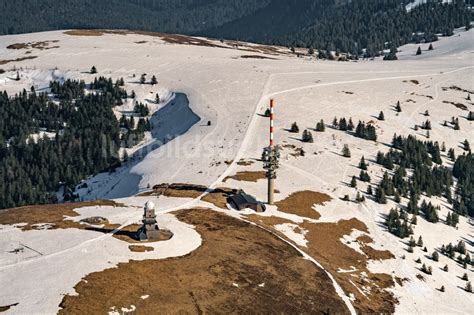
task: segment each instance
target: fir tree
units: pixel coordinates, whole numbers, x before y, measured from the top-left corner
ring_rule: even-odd
[[[424,263],[421,268],[421,271],[429,275],[433,274],[432,273],[432,271],[431,267],[427,267]]]
[[[428,50],[430,51],[434,49],[432,43],[430,43]]]
[[[299,132],[299,128],[296,122],[295,122],[291,125],[290,132],[293,133],[297,133]]]
[[[351,157],[351,153],[348,145],[346,144],[344,144],[342,151],[342,155],[347,158],[350,158]]]
[[[400,101],[397,101],[396,110],[398,113],[402,112],[402,107],[401,109]]]
[[[380,187],[379,186],[376,190],[375,201],[381,204],[386,204],[387,202],[387,201],[384,189]]]
[[[352,131],[354,130],[354,124],[351,118],[350,118],[347,126],[347,130]]]
[[[348,130],[347,123],[346,119],[345,118],[341,118],[339,121],[338,126],[339,126],[339,130],[343,131],[347,131]]]
[[[416,52],[416,55],[421,55],[422,53],[421,47],[419,46]]]
[[[151,85],[156,85],[158,83],[157,80],[156,76],[154,75],[153,75],[150,82]]]
[[[362,157],[359,164],[359,168],[362,170],[366,170],[368,169],[367,165],[365,161],[365,157],[363,155]]]
[[[371,179],[368,173],[362,170],[361,170],[359,175],[359,179],[364,182],[370,182]]]
[[[471,152],[470,144],[468,140],[466,138],[463,143],[463,146],[464,150],[469,152],[470,150]]]
[[[464,273],[462,277],[460,278],[464,281],[468,281],[469,279],[467,273]]]
[[[439,262],[439,255],[437,251],[434,251],[432,254],[432,260],[437,262],[438,260]]]
[[[321,121],[316,124],[316,129],[314,129],[318,132],[324,132],[325,130],[325,125],[323,120],[321,118]]]
[[[364,195],[361,195],[360,192],[357,192],[356,199],[357,202],[364,202],[365,200],[365,199]]]
[[[385,120],[383,111],[380,111],[378,118],[378,120],[383,121]]]
[[[355,176],[353,176],[350,183],[350,186],[354,188],[357,187],[357,181]]]
[[[90,74],[97,74],[98,72],[95,66],[92,66],[90,72]]]
[[[469,111],[467,118],[469,121],[474,121],[474,113],[473,111]]]
[[[146,82],[146,75],[144,74],[142,74],[140,78],[140,84],[145,84]]]
[[[472,285],[471,282],[467,282],[466,286],[465,288],[466,292],[472,293],[473,291]]]
[[[460,125],[458,120],[456,120],[453,128],[455,130],[460,130]]]
[[[448,156],[450,160],[454,162],[456,159],[455,153],[453,148],[450,148],[448,151]]]
[[[302,141],[308,143],[312,143],[314,142],[311,132],[307,130],[304,130],[302,136]]]
[[[419,247],[423,247],[423,242],[421,234],[419,237],[416,245]]]

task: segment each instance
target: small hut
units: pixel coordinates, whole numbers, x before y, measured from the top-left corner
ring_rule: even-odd
[[[149,240],[160,240],[160,230],[156,221],[155,206],[153,202],[149,201],[145,205],[144,210],[144,214],[142,222],[143,222],[143,226],[138,230],[139,239],[142,241]]]
[[[266,209],[264,204],[260,202],[257,201],[253,196],[249,195],[242,191],[230,196],[228,199],[228,203],[238,210],[242,210],[248,208],[249,208],[257,212],[264,212]]]

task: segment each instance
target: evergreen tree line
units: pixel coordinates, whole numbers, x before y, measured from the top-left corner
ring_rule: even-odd
[[[376,141],[377,139],[376,129],[372,124],[361,121],[358,122],[357,127],[355,127],[353,122],[351,117],[348,121],[345,117],[338,119],[335,117],[332,124],[334,128],[338,129],[342,131],[352,131],[355,129],[354,135],[359,138],[365,139],[367,140]]]
[[[112,107],[122,103],[122,99],[127,93],[109,79],[99,78],[89,85],[93,89],[93,93],[84,93],[85,82],[68,80],[63,83],[53,81],[50,85],[52,95],[37,92],[32,88],[30,92],[25,91],[10,97],[6,92],[0,93],[0,165],[0,208],[7,208],[32,204],[52,203],[56,201],[55,192],[64,184],[66,200],[73,198],[74,187],[85,177],[103,171],[112,170],[119,165],[118,150],[121,144],[120,128]],[[45,136],[34,141],[30,135],[45,131],[55,134],[52,139]],[[149,122],[144,120],[139,123],[138,129],[149,129]]]
[[[395,196],[399,203],[400,196],[410,197],[407,207],[409,213],[418,214],[420,210],[429,222],[438,222],[437,209],[430,204],[423,202],[419,208],[418,203],[420,194],[424,193],[428,196],[439,196],[444,197],[451,203],[456,214],[448,223],[457,224],[457,214],[474,216],[474,159],[471,153],[461,155],[455,161],[452,171],[448,168],[442,165],[439,143],[435,142],[418,140],[413,136],[405,137],[394,135],[392,142],[392,148],[385,154],[378,152],[376,162],[391,170],[397,166],[391,178],[386,171],[378,186],[375,198],[377,202],[386,203],[386,196]],[[453,177],[457,178],[457,185],[452,196]],[[406,168],[412,169],[412,175],[407,178]],[[454,153],[450,149],[451,157],[454,161]]]
[[[450,4],[435,0],[428,0],[425,4],[416,6],[410,12],[406,11],[404,4],[411,1],[387,0],[383,1],[373,0],[352,1],[345,5],[336,7],[323,13],[323,17],[318,18],[315,23],[297,32],[288,35],[277,41],[281,44],[293,46],[313,47],[330,51],[348,52],[354,55],[362,55],[366,57],[379,56],[381,51],[409,43],[432,42],[437,40],[436,34],[440,33],[447,36],[452,35],[454,28],[465,26],[470,27],[469,23],[472,19],[472,15],[463,0],[455,0]]]
[[[468,26],[473,17],[466,4],[473,1],[455,0],[449,3],[443,3],[438,0],[431,0],[417,6],[408,13],[405,7],[411,0],[253,0],[184,0],[180,1],[160,0],[122,0],[104,1],[86,0],[64,1],[48,0],[34,1],[19,0],[0,2],[0,35],[62,29],[80,28],[105,29],[126,29],[177,33],[243,40],[279,45],[305,47],[314,52],[314,47],[323,51],[323,56],[328,55],[325,51],[339,51],[369,57],[379,55],[382,50],[396,47],[411,42],[429,42],[437,40],[437,33],[452,35],[455,27]]]

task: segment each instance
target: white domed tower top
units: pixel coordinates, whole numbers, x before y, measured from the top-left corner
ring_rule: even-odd
[[[155,208],[155,206],[153,202],[152,201],[148,201],[147,203],[146,201],[145,208],[147,210],[154,210]]]

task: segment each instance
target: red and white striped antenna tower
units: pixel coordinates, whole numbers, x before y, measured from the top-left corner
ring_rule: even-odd
[[[274,143],[274,101],[272,98],[270,101],[270,147],[273,147]]]
[[[270,139],[269,146],[265,148],[262,157],[264,163],[264,167],[268,181],[268,204],[273,206],[274,200],[274,184],[276,177],[276,171],[279,166],[279,158],[280,156],[278,147],[274,145],[274,107],[275,103],[272,98],[270,101]]]

